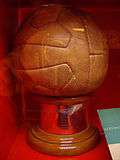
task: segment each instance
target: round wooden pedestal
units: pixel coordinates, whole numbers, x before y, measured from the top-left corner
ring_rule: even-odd
[[[36,124],[35,127],[30,128],[29,132],[28,133],[28,142],[32,147],[34,149],[38,151],[52,155],[65,156],[79,155],[80,154],[86,152],[94,147],[95,147],[99,140],[99,133],[98,129],[94,127],[90,124],[87,111],[89,107],[92,110],[93,107],[90,106],[88,102],[89,102],[89,97],[85,97],[85,96],[81,97],[71,98],[61,98],[63,99],[57,98],[58,99],[52,98],[48,99],[46,98],[42,98],[38,96],[38,99],[35,95],[34,99],[36,103],[37,101],[39,105],[40,103],[40,119],[39,124]]]
[[[50,133],[45,132],[38,127],[30,129],[29,131],[28,138],[28,142],[32,147],[38,151],[52,155],[65,156],[67,156],[78,155],[87,151],[95,147],[98,142],[99,138],[99,133],[97,129],[89,126],[89,127],[84,130],[81,132],[76,134],[66,135],[48,134]]]

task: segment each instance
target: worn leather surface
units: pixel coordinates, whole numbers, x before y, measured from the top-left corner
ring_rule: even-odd
[[[51,5],[47,6],[41,7],[34,12],[25,22],[20,29],[16,37],[15,45],[14,50],[12,56],[13,64],[13,68],[16,72],[17,79],[22,80],[25,87],[33,92],[37,93],[41,95],[56,96],[77,96],[86,94],[93,91],[95,89],[102,83],[107,71],[108,63],[108,52],[106,40],[101,30],[97,27],[89,16],[82,13],[75,13],[71,8],[59,5]]]

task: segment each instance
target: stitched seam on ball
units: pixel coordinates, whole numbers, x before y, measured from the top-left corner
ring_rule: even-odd
[[[68,47],[71,40],[71,37],[70,40],[69,40],[67,45],[64,47],[64,46],[50,45],[46,44],[48,45],[44,44],[38,43],[16,43],[21,46],[29,45],[33,46],[31,45],[35,45],[38,46],[36,45],[41,46],[46,46],[56,48],[67,48]]]
[[[52,21],[54,22],[49,22],[45,24],[40,27],[37,28],[38,27],[36,27],[31,23],[29,23],[32,27],[37,29],[38,31],[39,29],[40,28],[41,28],[46,25],[56,22],[57,22],[57,19],[60,14],[61,14],[61,10],[64,8],[61,7],[59,12],[58,15],[57,15],[55,20]],[[33,14],[31,17],[31,21],[34,17],[34,14],[39,10],[37,9]]]
[[[71,36],[72,38],[71,34],[65,27],[58,23],[59,26],[63,28],[61,29],[64,29],[67,33],[68,35],[69,33],[68,39],[65,46],[62,46],[50,44],[42,44],[42,42],[36,42],[38,43],[33,42],[29,43],[26,42],[22,43],[18,42],[16,43],[22,46],[23,45],[36,45],[45,46],[56,47],[63,48],[67,48],[71,40]],[[36,28],[33,28],[36,30],[35,33],[36,34],[38,34],[36,32],[39,32],[40,30]],[[48,24],[55,24],[56,23],[57,25],[57,22],[53,22]],[[29,38],[26,40],[27,41]],[[46,26],[47,26],[47,25],[46,24]],[[31,36],[30,35],[30,37],[31,37]],[[45,38],[46,38],[46,37],[45,36]]]
[[[49,22],[45,24],[38,28],[33,25],[29,22],[30,21],[28,18],[29,21],[28,21],[30,26],[31,27],[37,31],[39,31],[40,28],[47,26],[50,24],[53,24],[58,22],[58,24],[70,34],[69,40],[68,41],[66,45],[65,46],[51,45],[46,45],[45,43],[46,46],[57,47],[63,48],[67,48],[71,40],[71,33],[62,25],[57,21],[58,18],[61,13],[62,12],[60,11],[64,9],[62,7],[61,10],[60,10],[58,15],[55,21],[51,22]],[[45,44],[37,43],[22,43],[22,45],[28,44],[31,45],[44,45]],[[28,17],[32,19],[34,16],[34,12],[32,16],[31,14],[31,17]],[[23,25],[22,29],[24,27],[24,23]],[[19,44],[21,45],[21,43],[16,43]],[[36,11],[37,11],[37,10],[36,9]],[[25,23],[26,23],[26,22],[25,21]],[[20,28],[21,28],[21,27],[20,26]]]
[[[71,40],[73,35],[71,33],[63,24],[62,25],[59,19],[62,13],[62,10],[64,10],[64,8],[62,8],[61,12],[59,14],[56,20],[57,23],[58,21],[58,24],[70,34],[70,39],[69,40],[66,48],[67,48]]]
[[[53,65],[50,65],[41,67],[37,68],[39,67],[34,68],[30,68],[22,69],[16,69],[19,70],[23,71],[26,70],[35,70],[39,69],[51,68],[56,66],[67,65],[70,69],[72,72],[73,74],[73,71],[70,65],[66,62],[57,64]],[[44,67],[45,68],[43,68],[43,67]]]
[[[18,72],[23,71],[29,71],[40,70],[48,68],[52,68],[56,66],[67,65],[70,70],[72,74],[72,76],[69,80],[67,84],[66,84],[60,89],[64,89],[65,87],[65,86],[69,85],[70,82],[75,76],[71,67],[68,63],[61,63],[63,64],[53,65],[55,66],[50,66],[42,68],[38,68],[30,69],[22,70],[24,69],[17,69]],[[40,85],[43,86],[45,85]],[[47,88],[47,87],[46,86],[46,88]]]
[[[74,37],[78,39],[80,39],[80,38],[72,34],[60,21],[59,18],[62,13],[63,12],[61,12],[58,17],[57,20],[57,21],[64,29],[70,33],[71,37],[71,40],[73,36]],[[75,14],[73,13],[72,13],[73,15]],[[79,22],[78,21],[78,23],[79,23]]]
[[[87,83],[88,81],[87,85],[88,91],[89,89],[89,87],[90,83],[89,85],[90,81],[90,47],[89,40],[88,29],[85,21],[86,17],[85,16],[81,16],[81,20],[85,29],[85,33],[86,41],[88,45],[88,50],[89,54],[88,58],[89,56],[89,65],[88,69],[89,67],[88,72],[88,78]]]
[[[70,36],[66,47],[66,49],[71,41],[72,37],[72,36],[71,32],[63,25],[62,24],[58,22],[59,25],[70,34]]]
[[[101,50],[97,49],[96,48],[97,53],[92,53],[92,52],[89,54],[94,56],[95,55],[108,55],[107,50],[108,49],[104,49],[102,50],[107,52],[101,52]],[[99,51],[99,52],[98,53],[98,51]]]

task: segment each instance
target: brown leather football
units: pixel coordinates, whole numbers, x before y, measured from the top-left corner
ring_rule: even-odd
[[[26,88],[33,92],[37,93],[41,95],[54,96],[77,96],[86,94],[93,91],[95,89],[102,83],[107,71],[108,63],[108,53],[106,40],[103,34],[99,29],[94,23],[89,16],[82,13],[77,14],[68,7],[60,5],[49,5],[47,6],[43,6],[36,10],[21,27],[17,35],[16,40],[13,56],[14,64],[15,69],[17,78],[21,80]]]

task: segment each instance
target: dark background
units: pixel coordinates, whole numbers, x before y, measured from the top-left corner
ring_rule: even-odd
[[[120,1],[118,0],[1,0],[0,3],[1,5],[5,4],[13,6],[17,6],[18,4],[22,6],[35,5],[46,3],[68,3],[66,4],[70,3],[69,4],[71,3],[72,5],[87,6],[108,6],[106,7],[110,6],[119,7],[120,5]]]

